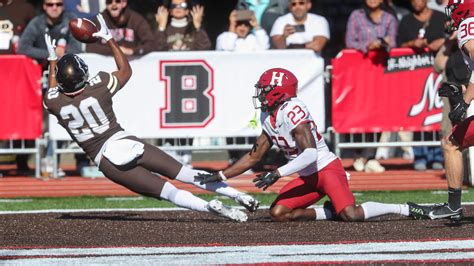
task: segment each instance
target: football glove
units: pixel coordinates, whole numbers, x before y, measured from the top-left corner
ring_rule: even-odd
[[[45,41],[49,55],[47,59],[49,61],[53,61],[57,60],[57,56],[55,51],[56,45],[56,40],[51,38],[46,32],[44,36],[45,37]]]
[[[449,119],[455,124],[462,122],[465,117],[467,109],[468,109],[470,105],[464,102],[464,100],[461,100],[463,101],[456,103],[453,107],[452,105],[452,109],[449,113]]]
[[[195,180],[198,181],[200,181],[200,184],[203,185],[210,183],[218,182],[222,181],[222,179],[217,171],[213,173],[209,173],[203,174],[205,173],[199,173],[195,176]]]
[[[455,105],[462,102],[463,101],[463,97],[462,86],[456,83],[447,81],[449,82],[443,82],[438,90],[438,95],[441,97],[445,97],[449,98],[450,102],[454,104]]]
[[[277,171],[272,171],[274,172],[265,172],[261,174],[257,175],[257,177],[252,181],[254,182],[256,187],[260,189],[264,188],[263,189],[264,191],[269,187],[275,183],[281,176],[279,175]]]
[[[100,24],[100,30],[97,32],[92,34],[93,37],[99,37],[105,40],[106,42],[113,38],[101,14],[99,14],[98,13],[97,18]]]

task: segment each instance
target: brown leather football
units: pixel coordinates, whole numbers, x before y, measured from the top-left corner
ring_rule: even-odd
[[[92,34],[98,31],[97,27],[96,27],[95,23],[88,19],[82,18],[77,18],[69,21],[69,27],[72,34],[75,38],[81,42],[88,43],[93,43],[99,40],[98,39],[98,38],[92,36]]]

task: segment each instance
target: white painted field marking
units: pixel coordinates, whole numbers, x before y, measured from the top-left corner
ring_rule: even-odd
[[[87,264],[142,265],[146,264],[157,265],[173,263],[178,264],[211,264],[215,263],[224,264],[252,263],[303,262],[361,262],[365,263],[378,262],[411,261],[415,262],[456,261],[474,261],[474,240],[468,239],[466,240],[429,241],[403,242],[388,242],[366,243],[297,245],[232,246],[170,247],[133,247],[111,248],[66,248],[44,249],[0,249],[0,259],[3,259],[2,264],[13,265],[17,264],[26,265],[48,265],[52,264],[77,265]]]

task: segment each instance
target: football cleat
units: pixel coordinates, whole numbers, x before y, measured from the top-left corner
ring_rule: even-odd
[[[412,202],[407,202],[406,204],[408,205],[409,209],[409,217],[411,217],[418,220],[422,219],[426,219],[430,218],[429,214],[432,210],[432,207],[428,206],[422,206]]]
[[[437,219],[448,218],[452,220],[453,221],[458,221],[462,220],[463,216],[463,212],[462,207],[459,208],[455,210],[451,209],[451,208],[448,203],[444,203],[444,204],[436,204],[428,214],[431,219]]]
[[[245,222],[248,220],[248,216],[243,212],[237,209],[232,208],[224,205],[221,201],[217,200],[212,200],[207,204],[207,208],[210,212],[220,216],[225,217],[233,221],[238,222]]]
[[[233,199],[242,206],[246,208],[249,212],[254,212],[258,209],[260,202],[251,196],[247,194],[242,193],[240,194],[239,194]]]

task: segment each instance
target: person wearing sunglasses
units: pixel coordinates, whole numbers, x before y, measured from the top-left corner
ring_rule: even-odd
[[[169,9],[164,6],[160,6],[156,12],[155,17],[158,27],[155,38],[156,42],[156,50],[161,51],[181,51],[204,50],[211,50],[211,42],[206,32],[202,29],[202,25],[204,13],[204,7],[197,5],[192,6],[185,0],[172,0],[169,6]]]
[[[63,0],[44,0],[42,6],[44,13],[41,14],[35,17],[29,22],[21,36],[20,39],[17,53],[26,55],[37,60],[46,68],[47,64],[48,51],[44,41],[44,34],[47,33],[58,41],[57,43],[56,52],[59,57],[67,53],[78,53],[82,52],[82,47],[80,42],[73,37],[69,30],[68,24],[70,20],[76,18],[76,16],[70,12],[64,11],[64,4]]]
[[[322,51],[330,37],[329,25],[326,18],[309,12],[312,6],[311,0],[289,0],[288,2],[290,13],[279,17],[275,22],[270,33],[273,47],[277,49],[286,49],[291,48],[306,49],[310,49],[318,53]]]
[[[152,51],[154,46],[154,37],[150,26],[142,15],[127,7],[127,0],[106,0],[106,9],[101,13],[115,40],[124,54],[128,56],[143,55]],[[87,52],[96,53],[104,55],[111,55],[111,52],[107,44],[103,40],[95,43],[87,44],[86,49]]]

